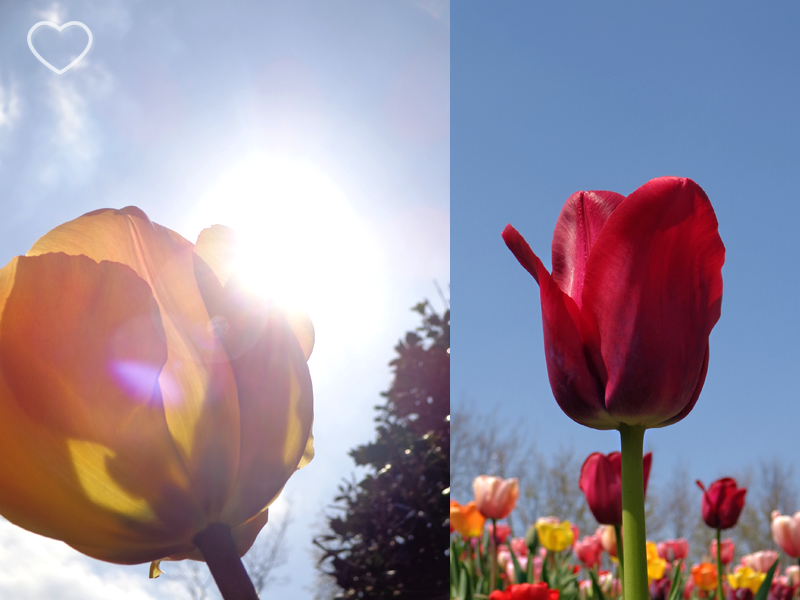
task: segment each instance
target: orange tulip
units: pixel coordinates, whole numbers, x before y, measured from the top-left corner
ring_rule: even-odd
[[[474,501],[470,501],[465,505],[461,505],[457,501],[451,500],[450,505],[450,522],[451,528],[459,533],[465,539],[478,537],[482,536],[485,519],[478,509]]]
[[[39,239],[27,255],[15,258],[0,271],[0,511],[8,520],[33,532],[63,541],[91,557],[122,564],[190,557],[199,559],[203,531],[224,531],[241,557],[267,521],[268,509],[294,471],[312,459],[312,387],[306,361],[313,345],[313,329],[306,317],[293,317],[243,292],[230,268],[232,233],[220,225],[202,231],[195,246],[171,230],[150,222],[141,210],[131,207],[121,210],[100,209],[60,226]]]
[[[691,572],[694,581],[698,588],[707,592],[715,590],[717,586],[717,571],[716,566],[711,563],[700,563],[692,567]]]

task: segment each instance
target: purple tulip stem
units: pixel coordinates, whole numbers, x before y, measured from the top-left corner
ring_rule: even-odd
[[[721,540],[721,529],[717,528],[716,532],[717,532],[716,538],[717,544],[716,548],[717,560],[717,593],[716,595],[718,600],[723,600],[722,585],[722,568],[721,555],[722,551]]]
[[[621,472],[623,517],[622,527],[624,552],[623,588],[625,600],[649,600],[646,553],[646,540],[644,500],[643,455],[643,443],[645,427],[621,424],[619,429],[621,437],[621,455],[622,459]]]
[[[206,562],[224,600],[258,600],[258,596],[252,583],[236,550],[229,525],[221,523],[211,523],[207,528],[196,535],[193,540]]]
[[[622,544],[621,529],[621,525],[614,525],[615,537],[617,547],[618,569],[618,579],[621,584],[621,596],[623,600],[625,599],[624,572],[624,556]]]
[[[497,566],[496,531],[497,519],[492,518],[492,529],[490,543],[490,594],[495,590]]]

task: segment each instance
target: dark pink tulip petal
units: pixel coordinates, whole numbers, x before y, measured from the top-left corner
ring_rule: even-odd
[[[621,453],[613,452],[607,455],[597,452],[588,456],[581,469],[579,487],[584,493],[589,507],[598,523],[606,525],[622,525]],[[646,492],[652,461],[652,453],[646,453],[643,458],[643,475],[644,491]]]
[[[650,181],[629,196],[616,208],[599,233],[587,262],[581,309],[583,340],[605,390],[605,406],[617,421],[631,425],[660,426],[685,410],[695,396],[705,361],[709,335],[720,314],[722,287],[721,269],[725,254],[713,208],[703,190],[690,179],[664,177]]]
[[[575,302],[563,292],[521,235],[511,225],[507,225],[503,233],[503,239],[523,267],[530,272],[539,284],[543,318],[545,351],[549,378],[554,395],[561,409],[576,422],[598,429],[609,429],[617,426],[617,421],[609,416],[604,406],[602,392],[599,382],[592,373],[587,362],[579,329],[580,312]]]
[[[553,278],[562,290],[575,301],[579,308],[582,304],[581,293],[583,288],[586,271],[586,264],[592,247],[603,226],[612,213],[625,197],[614,192],[602,191],[581,191],[570,196],[561,211],[555,229],[552,245]]]

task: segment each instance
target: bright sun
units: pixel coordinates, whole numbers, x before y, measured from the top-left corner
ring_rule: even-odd
[[[318,343],[325,337],[350,345],[374,333],[382,321],[385,289],[382,249],[364,219],[360,217],[335,183],[311,164],[256,153],[226,172],[202,199],[191,217],[198,230],[216,223],[227,225],[235,231],[239,241],[235,268],[246,284],[257,293],[288,306],[307,309],[315,325]]]

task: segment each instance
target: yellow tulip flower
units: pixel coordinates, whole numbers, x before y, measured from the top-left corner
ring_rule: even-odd
[[[27,255],[13,259],[0,274],[0,514],[23,528],[64,542],[91,557],[122,564],[205,556],[206,532],[222,532],[241,557],[267,521],[268,509],[292,474],[313,457],[311,429],[313,416],[311,380],[306,362],[313,345],[313,328],[307,317],[290,315],[245,293],[231,272],[231,231],[218,225],[203,231],[195,245],[170,230],[151,222],[140,209],[98,210],[60,226],[39,239]]]
[[[646,544],[646,550],[647,566],[648,580],[651,582],[662,578],[664,574],[666,566],[666,560],[659,557],[656,543],[649,541]]]
[[[539,518],[535,525],[539,543],[547,550],[553,552],[560,552],[570,547],[574,541],[574,535],[571,524],[567,521],[560,521],[554,517]]]
[[[731,587],[735,589],[742,588],[750,589],[754,594],[756,593],[766,577],[766,573],[761,573],[745,566],[738,566],[734,572],[727,575],[728,582]]]

